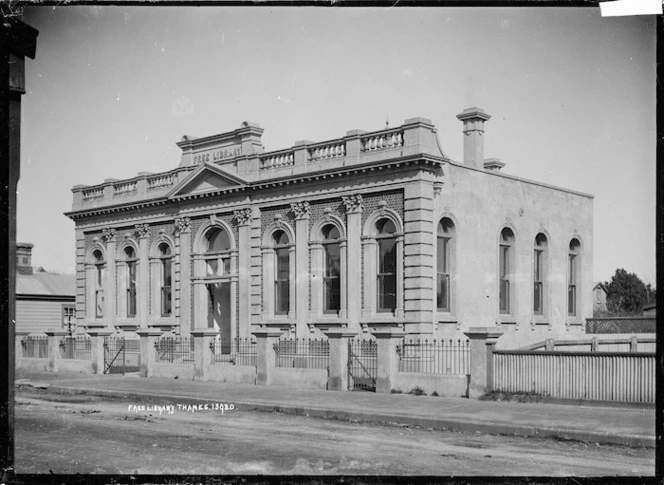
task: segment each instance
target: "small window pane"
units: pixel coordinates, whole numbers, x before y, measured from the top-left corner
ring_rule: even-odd
[[[210,259],[206,260],[206,266],[207,268],[206,273],[208,276],[212,276],[217,275],[218,267],[218,261],[215,257],[214,259]]]
[[[160,256],[168,256],[172,253],[168,244],[163,243],[159,245]]]
[[[227,251],[231,249],[230,241],[229,236],[226,231],[220,228],[214,228],[208,233],[207,238],[207,252],[216,252]]]
[[[280,231],[276,231],[273,235],[273,240],[275,245],[284,245],[289,243],[289,241],[288,237],[284,231],[278,230]]]

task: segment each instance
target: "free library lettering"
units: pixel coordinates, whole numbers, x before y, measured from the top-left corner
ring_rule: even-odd
[[[592,314],[593,196],[505,174],[501,160],[484,157],[485,124],[491,117],[480,108],[470,108],[457,115],[464,140],[463,162],[450,159],[445,153],[434,125],[426,118],[407,119],[402,125],[371,132],[352,130],[338,138],[322,142],[298,141],[289,148],[265,153],[261,140],[263,128],[249,121],[232,131],[200,138],[185,136],[176,144],[182,151],[179,167],[160,173],[141,173],[127,180],[109,179],[98,185],[73,187],[73,209],[66,214],[75,222],[77,283],[76,312],[78,328],[134,331],[151,328],[186,337],[198,329],[214,329],[222,340],[252,337],[256,332],[272,330],[294,337],[321,337],[333,330],[369,336],[378,329],[393,328],[410,337],[457,338],[473,327],[494,327],[502,333],[501,346],[512,347],[583,330],[584,319]]]

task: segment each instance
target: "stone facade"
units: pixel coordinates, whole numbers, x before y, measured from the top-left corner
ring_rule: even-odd
[[[342,138],[318,143],[302,141],[287,149],[263,154],[260,126],[247,122],[234,131],[203,138],[184,137],[177,145],[183,150],[180,166],[162,174],[142,173],[128,180],[108,180],[96,186],[75,186],[72,210],[66,214],[76,223],[78,325],[90,328],[157,328],[187,335],[202,328],[220,329],[222,338],[249,337],[255,332],[280,331],[299,337],[336,331],[355,333],[389,329],[413,336],[460,337],[472,327],[494,328],[503,333],[500,346],[514,346],[572,332],[582,332],[584,319],[592,315],[592,196],[522,179],[503,173],[500,160],[483,158],[484,123],[491,117],[475,107],[458,115],[464,126],[464,163],[450,160],[441,148],[434,125],[427,118],[408,119],[401,126],[373,132],[351,130]],[[130,283],[131,265],[135,264],[135,279]]]

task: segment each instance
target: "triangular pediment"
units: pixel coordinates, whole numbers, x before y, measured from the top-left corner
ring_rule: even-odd
[[[215,166],[206,163],[202,165],[188,176],[180,183],[168,194],[168,198],[172,198],[185,197],[191,195],[198,195],[208,193],[213,193],[234,188],[239,188],[245,186],[246,182],[242,179],[234,175],[230,174]]]

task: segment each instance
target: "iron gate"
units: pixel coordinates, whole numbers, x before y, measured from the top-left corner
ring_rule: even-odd
[[[130,372],[138,372],[140,367],[140,340],[125,339],[124,337],[105,337],[104,342],[104,374],[124,374]]]
[[[349,390],[365,390],[375,392],[376,388],[377,364],[377,344],[375,340],[367,339],[349,339],[348,356],[348,386]]]

